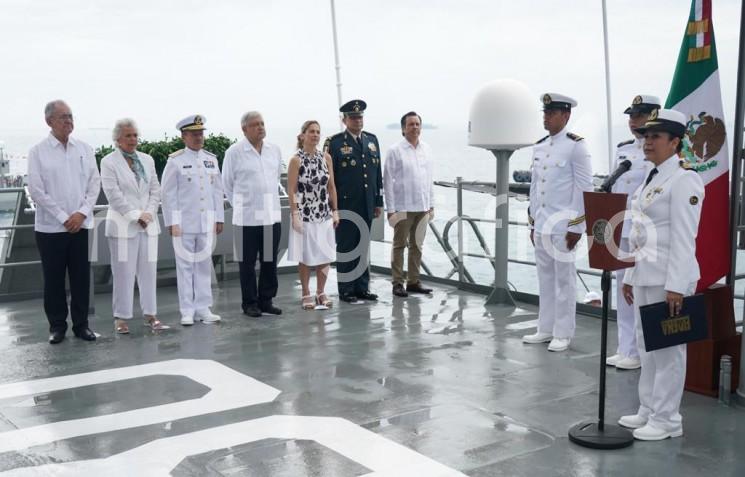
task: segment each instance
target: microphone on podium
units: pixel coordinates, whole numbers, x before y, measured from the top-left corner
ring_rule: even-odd
[[[619,165],[615,171],[603,182],[599,189],[600,192],[610,192],[612,187],[619,178],[619,177],[625,173],[631,168],[632,164],[630,160],[623,160]]]

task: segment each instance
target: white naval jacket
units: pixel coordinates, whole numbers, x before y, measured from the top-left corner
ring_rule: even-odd
[[[202,233],[213,232],[215,222],[224,222],[223,186],[217,159],[215,155],[204,150],[195,151],[185,148],[170,155],[163,173],[162,182],[162,206],[165,226],[179,225],[183,233]]]
[[[138,182],[133,172],[119,149],[116,149],[101,160],[101,175],[102,187],[109,203],[109,207],[106,218],[105,233],[106,237],[131,238],[143,230],[137,221],[144,212],[148,213],[153,217],[153,221],[149,223],[145,230],[148,235],[157,235],[159,231],[158,218],[157,214],[160,203],[160,185],[158,180],[153,158],[146,153],[136,152],[144,168],[147,178]]]
[[[583,191],[593,191],[591,161],[584,139],[571,133],[565,128],[554,136],[547,136],[533,146],[533,157],[531,169],[529,220],[532,229],[541,234],[564,234],[568,232],[583,233],[585,229]]]
[[[629,238],[630,249],[635,259],[635,266],[627,270],[624,277],[624,283],[633,286],[664,286],[665,290],[686,295],[690,288],[690,284],[697,282],[700,277],[699,266],[696,259],[696,239],[704,194],[704,185],[699,175],[680,166],[678,157],[674,155],[657,167],[658,172],[646,187],[642,184],[634,193],[632,205],[632,226]]]
[[[630,212],[632,203],[633,194],[640,185],[643,184],[646,178],[653,166],[649,161],[646,161],[643,151],[643,138],[635,138],[635,139],[620,143],[616,150],[615,159],[613,169],[614,171],[624,160],[630,160],[632,164],[630,169],[620,177],[612,187],[612,192],[617,193],[627,194],[627,203],[626,208],[627,212],[623,223],[622,238],[628,238],[631,227],[631,216]]]

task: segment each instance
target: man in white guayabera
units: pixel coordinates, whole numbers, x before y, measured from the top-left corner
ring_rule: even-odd
[[[44,282],[44,308],[49,324],[51,345],[59,343],[65,338],[68,311],[71,317],[75,336],[86,341],[94,341],[97,337],[88,327],[90,264],[88,253],[88,229],[93,228],[93,208],[99,195],[101,182],[93,150],[88,144],[71,137],[74,125],[71,109],[65,102],[58,100],[47,104],[45,108],[45,119],[51,130],[49,136],[30,150],[28,157],[28,185],[30,196],[36,206],[34,230],[41,259]],[[71,299],[68,310],[65,282],[66,274],[69,278]]]
[[[423,287],[419,279],[423,243],[429,221],[434,213],[433,156],[431,148],[420,140],[421,128],[421,117],[414,111],[405,114],[401,119],[402,134],[404,139],[390,147],[386,156],[383,180],[388,221],[394,230],[391,265],[393,286],[392,294],[399,297],[406,297],[410,293],[431,294],[432,289]],[[408,246],[408,267],[406,278],[403,271],[403,253]]]
[[[212,300],[211,280],[212,276],[212,254],[217,234],[222,233],[224,220],[223,189],[217,157],[213,154],[203,149],[206,118],[200,115],[191,115],[178,122],[176,128],[180,131],[186,147],[170,155],[163,173],[162,182],[162,206],[164,221],[173,239],[177,270],[177,284],[182,325],[193,325],[195,318],[205,323],[219,322],[221,317],[211,312]]]
[[[227,149],[223,163],[223,181],[226,195],[233,208],[234,246],[239,264],[241,291],[241,304],[243,313],[251,317],[260,317],[263,313],[280,316],[283,311],[272,303],[278,291],[277,262],[281,230],[281,214],[279,194],[280,177],[282,172],[281,152],[278,146],[265,141],[266,131],[263,117],[259,112],[251,111],[244,114],[241,119],[241,128],[245,137]],[[257,284],[255,269],[257,257],[260,263],[259,275]]]
[[[583,192],[592,190],[592,175],[590,155],[583,138],[567,131],[572,108],[578,103],[568,96],[552,93],[542,95],[544,128],[550,133],[534,146],[531,172],[530,205],[528,212],[531,231],[531,240],[534,244],[539,286],[539,311],[537,333],[522,337],[524,343],[539,343],[550,342],[547,350],[556,352],[567,350],[575,332],[576,288],[575,248],[585,229]]]

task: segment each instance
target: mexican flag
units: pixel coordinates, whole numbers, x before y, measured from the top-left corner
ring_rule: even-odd
[[[686,166],[698,172],[705,185],[705,196],[698,233],[696,253],[701,272],[701,278],[698,284],[699,290],[706,288],[727,274],[730,266],[729,211],[729,181],[728,166],[729,162],[714,33],[712,21],[712,0],[692,0],[690,14],[678,59],[670,92],[665,103],[665,108],[678,110],[688,116],[687,129],[681,157]]]

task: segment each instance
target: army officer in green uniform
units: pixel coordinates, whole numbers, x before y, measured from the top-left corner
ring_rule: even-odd
[[[376,136],[363,130],[363,114],[367,104],[363,101],[358,99],[347,102],[340,108],[346,130],[326,139],[324,149],[332,158],[341,221],[336,230],[338,292],[341,300],[352,304],[360,300],[376,300],[377,296],[369,291],[369,257],[370,231],[372,220],[382,214],[383,200],[381,161],[381,152]]]

